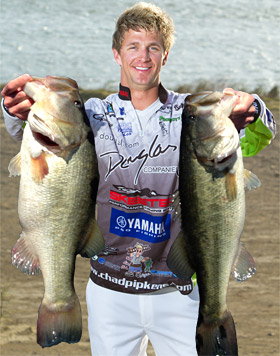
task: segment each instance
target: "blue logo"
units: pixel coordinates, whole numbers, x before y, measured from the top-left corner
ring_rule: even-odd
[[[124,107],[120,107],[119,109],[120,111],[120,115],[123,115],[121,116],[126,115],[125,112],[125,108]]]
[[[107,105],[107,109],[108,113],[114,113],[114,111],[111,103],[108,103]]]
[[[118,131],[122,133],[124,137],[125,136],[128,136],[132,134],[132,126],[131,122],[121,122],[123,123],[119,123],[118,127]]]
[[[125,227],[127,224],[126,220],[123,216],[119,216],[116,221],[118,226],[121,228],[125,228]]]
[[[110,232],[118,236],[123,237],[128,237],[137,238],[151,243],[155,243],[162,242],[169,239],[170,237],[171,216],[169,214],[162,216],[152,216],[146,213],[141,212],[135,213],[128,213],[112,208],[111,214],[110,227]]]

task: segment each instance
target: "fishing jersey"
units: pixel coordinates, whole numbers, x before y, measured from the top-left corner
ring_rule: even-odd
[[[178,173],[181,127],[181,117],[186,95],[168,91],[160,84],[158,100],[142,112],[135,110],[132,104],[129,89],[120,85],[119,93],[110,95],[104,100],[96,98],[89,99],[84,106],[94,134],[100,180],[97,195],[97,221],[105,240],[105,250],[91,258],[91,269],[90,278],[98,285],[121,292],[132,293],[152,293],[173,286],[186,295],[192,291],[195,280],[183,281],[171,272],[166,263],[169,250],[180,230],[180,222],[176,219],[172,203],[173,194],[178,190]],[[241,132],[241,146],[244,156],[253,155],[268,144],[275,134],[275,123],[271,114],[259,98],[255,96],[261,104],[262,111],[260,117]],[[22,121],[4,112],[7,129],[14,138],[20,139],[22,135]]]
[[[181,126],[181,117],[186,95],[167,91],[160,85],[159,90],[159,99],[153,104],[142,112],[136,110],[131,102],[129,89],[121,86],[118,94],[112,94],[104,100],[91,99],[85,104],[87,114],[95,137],[95,146],[98,159],[99,183],[97,198],[97,221],[105,240],[106,248],[98,256],[94,256],[91,260],[91,279],[99,285],[122,292],[135,293],[153,292],[168,286],[173,286],[186,294],[191,292],[193,287],[192,280],[183,281],[176,277],[168,268],[166,262],[169,250],[180,230],[180,222],[176,220],[172,204],[172,197],[178,188],[178,172]]]

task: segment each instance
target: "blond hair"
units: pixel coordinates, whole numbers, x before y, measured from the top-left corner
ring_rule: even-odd
[[[165,11],[155,5],[144,2],[139,2],[132,7],[125,10],[123,14],[119,18],[116,24],[116,28],[113,36],[112,47],[116,49],[120,53],[121,46],[124,39],[125,32],[130,30],[138,31],[141,29],[151,32],[156,32],[162,36],[163,45],[165,53],[169,51],[174,41],[174,25],[172,20]]]

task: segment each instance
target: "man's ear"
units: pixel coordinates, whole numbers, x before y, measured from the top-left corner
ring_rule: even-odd
[[[114,60],[115,58],[116,63],[120,65],[121,67],[122,63],[121,58],[119,53],[118,52],[115,48],[111,49],[113,50]]]
[[[162,65],[163,67],[166,63],[169,53],[170,52],[166,52],[166,53],[163,59]]]

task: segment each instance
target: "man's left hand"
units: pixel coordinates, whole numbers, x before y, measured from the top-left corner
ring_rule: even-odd
[[[241,91],[237,91],[231,88],[227,88],[222,91],[225,92],[231,92],[238,96],[238,99],[236,105],[233,110],[230,116],[230,118],[233,122],[237,130],[239,131],[254,121],[254,117],[255,109],[253,103],[255,99],[252,95]]]

